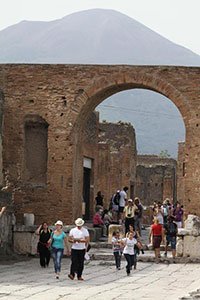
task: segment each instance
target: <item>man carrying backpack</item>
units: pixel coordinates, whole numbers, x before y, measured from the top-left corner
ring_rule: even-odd
[[[176,250],[176,238],[178,230],[177,225],[173,222],[174,218],[172,216],[168,216],[170,217],[167,217],[167,222],[164,226],[164,232],[166,235],[166,243],[164,256],[167,257],[167,253],[169,244],[171,244],[172,255],[173,257],[173,261],[175,264]]]

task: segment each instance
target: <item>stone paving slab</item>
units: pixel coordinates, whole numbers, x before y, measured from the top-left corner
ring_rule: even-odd
[[[52,261],[49,268],[45,269],[40,268],[38,259],[34,258],[28,261],[20,262],[10,265],[0,265],[0,300],[80,300],[124,300],[145,299],[151,300],[155,299],[162,300],[166,299],[170,300],[183,299],[198,299],[193,296],[198,294],[198,290],[200,286],[200,264],[159,264],[139,262],[136,270],[132,271],[131,276],[127,277],[125,269],[126,262],[122,260],[122,267],[120,271],[117,271],[112,261],[92,261],[85,266],[84,275],[84,281],[70,280],[67,276],[70,265],[70,259],[63,258],[62,263],[62,273],[60,279],[56,281]]]

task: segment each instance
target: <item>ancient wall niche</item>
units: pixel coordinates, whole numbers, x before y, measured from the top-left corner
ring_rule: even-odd
[[[25,170],[24,171],[24,180],[25,184],[36,185],[45,185],[46,183],[47,164],[48,154],[47,141],[48,143],[48,123],[41,117],[37,115],[27,115],[24,120],[24,166]]]

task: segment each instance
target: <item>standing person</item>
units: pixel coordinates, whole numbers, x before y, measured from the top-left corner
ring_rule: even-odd
[[[165,200],[164,202],[163,200],[163,205],[161,207],[163,211],[163,215],[164,213],[163,218],[164,226],[167,222],[167,219],[170,214],[170,212],[167,202],[167,200]]]
[[[48,242],[51,236],[52,230],[48,228],[48,226],[47,222],[43,222],[36,230],[34,234],[39,235],[39,239],[38,246],[37,246],[40,257],[40,266],[44,268],[49,266],[50,257],[51,255]]]
[[[120,191],[119,207],[119,223],[122,223],[123,214],[126,202],[127,196],[128,187],[126,185],[123,189],[123,190]]]
[[[75,221],[76,227],[70,230],[69,237],[69,242],[72,243],[71,261],[72,261],[70,270],[70,274],[68,276],[72,281],[75,277],[75,273],[77,273],[77,276],[78,280],[83,280],[82,275],[82,274],[84,267],[84,259],[85,253],[87,250],[89,242],[89,233],[87,229],[81,226],[85,225],[84,224],[84,220],[80,218],[79,218]]]
[[[129,276],[133,265],[134,265],[136,259],[135,246],[137,244],[137,240],[133,237],[133,233],[131,231],[126,238],[122,239],[122,243],[124,244],[124,248],[123,253],[127,262],[126,268],[127,276]]]
[[[159,219],[159,224],[163,225],[164,221],[164,213],[161,206],[162,206],[161,202],[159,202],[158,201],[157,208],[155,208],[153,213],[154,217],[155,218]]]
[[[140,237],[141,235],[141,230],[142,224],[141,226],[142,218],[143,208],[141,204],[140,205],[140,201],[139,197],[136,197],[134,201],[135,207],[135,229],[138,230]]]
[[[67,241],[67,237],[65,233],[65,232],[62,231],[63,223],[63,222],[59,220],[55,223],[56,229],[55,231],[51,233],[51,237],[49,241],[49,242],[51,245],[51,252],[54,263],[54,267],[56,275],[56,279],[59,279],[61,268],[61,259],[63,255],[64,249],[64,245],[63,241],[64,241],[67,249],[67,256],[69,256],[69,246]]]
[[[5,205],[4,208],[3,206],[0,212],[0,217],[1,217],[6,209]]]
[[[173,222],[174,218],[171,216],[170,215],[167,219],[167,223],[164,226],[164,234],[166,234],[166,243],[164,256],[167,257],[167,253],[169,244],[171,244],[171,245],[173,260],[175,263],[176,253],[176,238],[178,230],[177,225]]]
[[[98,190],[97,195],[95,199],[96,201],[96,206],[99,210],[100,208],[103,209],[103,201],[104,197],[101,193],[101,191],[99,191]]]
[[[161,242],[163,237],[163,227],[160,223],[159,225],[159,220],[158,218],[154,218],[154,224],[151,226],[149,236],[149,242],[151,242],[151,237],[153,234],[153,246],[155,253],[155,259],[156,263],[159,263],[160,247]]]
[[[112,207],[114,211],[114,218],[117,222],[118,221],[119,215],[119,206],[120,194],[120,190],[117,190],[116,194],[113,194],[111,198],[112,206]]]
[[[176,208],[174,208],[173,212],[174,220],[174,224],[175,222],[178,228],[182,228],[183,224],[183,214],[184,212],[182,207],[181,209],[181,205],[180,202],[177,201]]]
[[[134,222],[135,210],[133,205],[133,201],[132,199],[128,199],[127,205],[125,206],[123,214],[123,218],[125,219],[125,232],[126,234],[129,230],[129,225],[130,225],[134,226]]]
[[[121,267],[121,254],[122,256],[121,247],[121,240],[119,231],[115,231],[117,232],[113,232],[112,242],[113,252],[115,259],[115,260],[116,267],[119,271]]]

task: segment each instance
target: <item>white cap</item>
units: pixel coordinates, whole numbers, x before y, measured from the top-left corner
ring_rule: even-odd
[[[76,227],[77,226],[83,226],[84,222],[85,221],[81,218],[79,218],[75,220]]]
[[[55,225],[59,225],[63,226],[63,222],[59,220],[55,223]]]
[[[129,202],[133,203],[133,200],[132,199],[128,199],[128,203]]]

